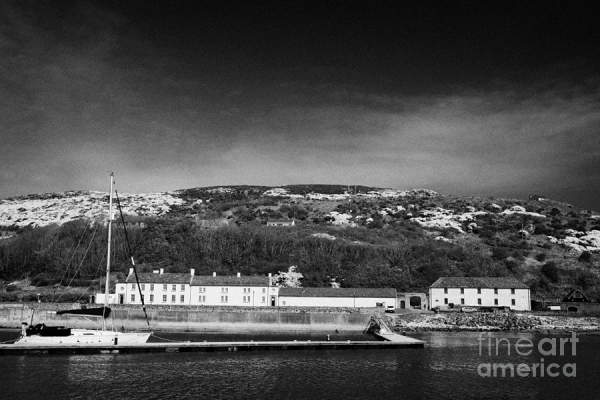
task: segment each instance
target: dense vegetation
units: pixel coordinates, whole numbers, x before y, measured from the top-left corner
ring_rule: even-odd
[[[600,223],[588,213],[560,203],[432,196],[421,196],[386,199],[355,198],[351,201],[304,201],[260,196],[261,190],[255,187],[240,187],[233,191],[222,193],[208,189],[191,189],[180,194],[187,200],[186,205],[173,209],[168,218],[137,217],[128,219],[127,230],[135,260],[142,270],[165,268],[165,272],[187,272],[193,267],[199,275],[215,272],[221,275],[240,273],[247,275],[277,273],[295,265],[304,276],[303,286],[328,287],[334,279],[344,287],[394,287],[401,291],[411,290],[426,291],[428,286],[440,276],[515,276],[530,285],[536,297],[561,297],[571,288],[582,288],[592,299],[600,296],[599,256],[595,253],[585,252],[575,257],[568,257],[564,249],[549,242],[547,236],[563,237],[566,229],[583,231],[600,228]],[[97,290],[106,262],[106,226],[82,220],[32,229],[21,229],[16,237],[0,242],[0,279],[9,282],[27,279],[35,286],[72,285]],[[410,217],[440,207],[459,212],[475,209],[489,211],[479,217],[468,234],[451,229],[426,229],[411,221]],[[123,279],[129,267],[123,227],[114,230],[115,240],[113,269]],[[518,204],[532,212],[543,213],[547,218],[537,218],[524,214],[499,214],[493,205],[503,208]],[[331,211],[354,215],[355,228],[332,225]],[[292,228],[265,227],[266,220],[274,218],[294,218],[298,223]],[[300,185],[293,190],[300,192],[311,189]],[[344,187],[336,186],[329,193],[339,192]]]

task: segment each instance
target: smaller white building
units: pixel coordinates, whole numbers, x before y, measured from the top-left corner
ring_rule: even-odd
[[[285,307],[289,306],[294,307],[338,307],[361,308],[368,308],[381,307],[391,305],[396,307],[396,300],[397,294],[396,289],[392,288],[285,288],[283,287],[279,289],[279,301],[278,306]]]
[[[295,226],[295,221],[294,219],[290,220],[281,219],[277,220],[268,220],[267,222],[267,226],[284,227],[288,227]]]
[[[515,278],[511,277],[441,277],[432,284],[429,289],[430,309],[437,307],[449,307],[451,304],[455,306],[494,307],[509,307],[513,310],[531,310],[530,290],[528,286]]]

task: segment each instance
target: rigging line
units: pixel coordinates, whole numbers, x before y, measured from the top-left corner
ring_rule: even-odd
[[[89,251],[90,248],[93,243],[93,240],[97,231],[98,226],[96,223],[95,228],[87,248],[85,252],[79,265],[75,271],[73,276],[69,282],[67,286],[68,287],[70,287],[77,274],[81,268],[85,259],[85,257]],[[61,293],[56,302],[58,302],[64,293]],[[81,299],[82,295],[80,295],[78,299],[79,300]],[[88,288],[88,289],[92,286],[91,282]]]
[[[118,194],[118,192],[115,188],[115,194],[117,205],[120,215],[123,227],[128,253],[132,264],[135,277],[142,305],[142,309],[144,313],[146,320],[148,326],[150,327],[148,317],[145,306],[143,293],[142,293],[137,270],[134,260],[131,247],[128,236],[127,228],[125,222],[124,217],[120,203],[120,200]]]
[[[68,272],[79,247],[88,229],[88,228],[87,224],[86,227],[83,232],[77,245],[73,252],[70,260],[59,282],[59,285],[62,285],[62,283],[67,273]],[[67,286],[69,287],[71,284],[74,278],[74,276]],[[57,300],[56,301],[62,297],[62,293]],[[54,298],[54,294],[53,297],[52,302],[55,302]],[[75,275],[74,275],[75,277],[76,273],[75,271]],[[86,252],[87,254],[87,249]]]
[[[82,241],[84,236],[86,233],[88,229],[87,225],[86,223],[86,227],[83,232],[81,236],[75,249],[74,249],[70,259],[61,278],[58,285],[62,285],[63,280],[69,270],[74,258],[77,251]],[[54,298],[52,301],[54,302]]]

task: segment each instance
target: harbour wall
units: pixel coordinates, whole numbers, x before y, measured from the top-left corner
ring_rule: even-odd
[[[371,313],[366,310],[351,312],[336,310],[291,310],[270,308],[262,310],[184,310],[147,309],[150,328],[146,322],[143,310],[122,308],[113,310],[106,323],[122,330],[139,330],[209,332],[315,332],[333,331],[346,332],[359,332],[365,329],[370,319]],[[95,328],[94,323],[84,318],[56,314],[57,308],[20,305],[0,305],[0,327],[13,328],[20,328],[23,322],[53,326],[65,326],[73,328]]]

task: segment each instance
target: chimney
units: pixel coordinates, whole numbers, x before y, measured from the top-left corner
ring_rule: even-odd
[[[237,274],[238,279],[239,278],[240,278],[241,275],[239,271]]]
[[[160,274],[162,275],[164,272],[164,268],[160,268]]]
[[[216,277],[216,272],[213,272],[213,277]]]
[[[195,275],[195,269],[191,268],[193,269],[190,269],[190,273],[192,277]]]

